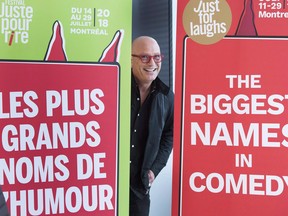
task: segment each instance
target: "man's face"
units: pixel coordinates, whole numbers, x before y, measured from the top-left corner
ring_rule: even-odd
[[[150,56],[156,56],[161,54],[160,52],[160,48],[156,41],[150,38],[144,38],[134,42],[132,46],[132,55],[136,55],[136,56],[132,57],[132,68],[133,74],[138,84],[151,84],[151,83],[158,75],[160,71],[161,67],[161,62],[157,63]],[[139,56],[147,56],[151,60],[147,63],[143,63],[139,57],[136,57]]]

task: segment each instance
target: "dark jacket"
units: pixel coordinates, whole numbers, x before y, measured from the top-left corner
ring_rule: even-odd
[[[3,194],[2,191],[1,186],[0,189],[0,216],[9,216],[8,210],[7,208],[5,199]]]
[[[149,119],[149,134],[147,139],[146,146],[142,168],[141,175],[142,183],[148,191],[149,187],[148,171],[152,170],[155,176],[155,178],[164,167],[165,167],[173,146],[173,130],[174,108],[174,93],[157,77],[155,81],[156,86],[154,95],[151,106],[151,111]]]

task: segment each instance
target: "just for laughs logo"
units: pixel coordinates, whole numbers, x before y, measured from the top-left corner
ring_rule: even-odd
[[[33,16],[33,8],[30,6],[26,6],[24,0],[6,0],[1,2],[0,7],[0,15],[1,31],[1,35],[3,35],[4,41],[6,43],[10,46],[14,44],[22,43],[23,44],[27,44],[29,41],[29,31]]]
[[[193,1],[191,0],[187,5],[184,11],[183,18],[183,22],[184,28],[188,36],[193,40],[201,44],[212,44],[217,42],[223,38],[227,33],[230,27],[231,21],[231,13],[230,8],[226,1],[227,0],[203,0]]]

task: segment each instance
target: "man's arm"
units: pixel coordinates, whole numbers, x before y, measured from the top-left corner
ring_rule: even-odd
[[[9,216],[8,210],[6,204],[6,203],[2,190],[1,186],[0,188],[0,216]]]
[[[173,147],[173,134],[174,114],[174,97],[172,93],[171,92],[170,99],[170,106],[166,120],[166,121],[161,138],[159,150],[156,158],[151,168],[152,173],[153,172],[155,178],[159,173],[166,165]]]

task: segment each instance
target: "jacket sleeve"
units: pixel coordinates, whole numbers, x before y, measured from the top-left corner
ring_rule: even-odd
[[[3,216],[9,216],[9,213],[7,208],[5,199],[3,194],[2,191],[1,186],[0,188],[0,215]]]
[[[166,165],[173,147],[173,134],[174,114],[174,96],[172,92],[170,92],[168,96],[169,100],[169,108],[168,108],[166,117],[165,124],[161,137],[159,149],[155,160],[151,168],[155,176],[155,178]]]

